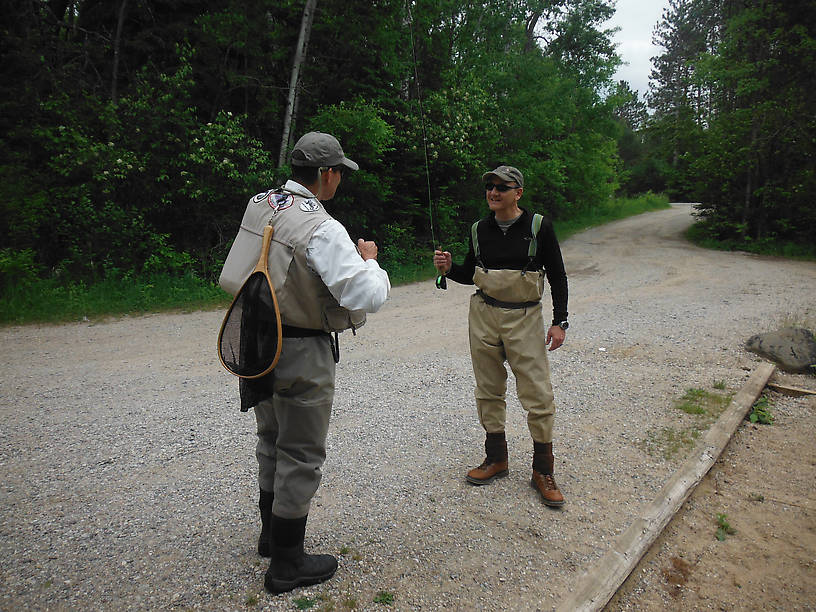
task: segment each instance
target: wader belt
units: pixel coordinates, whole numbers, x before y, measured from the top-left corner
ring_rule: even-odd
[[[283,337],[310,337],[328,335],[328,332],[321,329],[316,329],[302,328],[283,324],[282,327],[282,333]]]
[[[520,309],[533,307],[539,304],[541,301],[515,302],[506,302],[494,299],[478,289],[475,293],[480,296],[487,304],[491,306],[512,309]]]
[[[330,333],[320,329],[315,329],[303,328],[286,325],[282,325],[282,337],[306,337],[327,336],[329,337],[332,353],[335,363],[339,363],[340,355],[338,332],[334,332],[334,339]]]

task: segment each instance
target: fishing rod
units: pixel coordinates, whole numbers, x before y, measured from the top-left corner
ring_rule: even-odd
[[[417,94],[423,143],[424,159],[426,179],[428,199],[429,219],[432,238],[432,244],[434,251],[441,250],[441,244],[439,250],[436,247],[434,228],[434,222],[428,154],[427,140],[420,83],[417,65],[416,49],[414,43],[413,20],[410,4],[410,0],[406,0],[406,7],[409,19],[409,30],[411,43],[412,57]],[[440,273],[436,278],[435,283],[437,288],[442,289],[447,289],[446,275]]]

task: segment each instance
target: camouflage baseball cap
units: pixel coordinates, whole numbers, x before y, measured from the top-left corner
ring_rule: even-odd
[[[495,177],[502,181],[516,182],[521,187],[523,187],[523,175],[517,168],[510,166],[502,165],[493,170],[482,175],[482,180],[485,181],[491,177]]]
[[[323,167],[344,166],[352,170],[359,170],[358,164],[345,157],[344,153],[338,140],[330,134],[318,132],[309,132],[301,137],[295,145],[291,155],[292,166]]]

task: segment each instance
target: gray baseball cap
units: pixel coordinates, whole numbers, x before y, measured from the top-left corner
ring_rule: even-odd
[[[351,160],[346,158],[338,140],[330,134],[318,132],[308,132],[297,141],[291,154],[291,162],[293,166],[322,167],[330,167],[342,165],[352,170],[359,170],[358,164]]]
[[[491,177],[495,177],[502,181],[516,182],[521,187],[523,187],[523,175],[517,168],[510,166],[502,165],[493,170],[482,175],[482,180],[485,181]]]

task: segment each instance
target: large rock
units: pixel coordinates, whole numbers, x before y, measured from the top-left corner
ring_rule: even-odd
[[[782,369],[791,372],[809,372],[816,373],[816,369],[812,366],[816,365],[816,340],[809,330],[802,328],[785,328],[778,331],[755,335],[748,339],[745,346],[746,349],[774,362]]]

